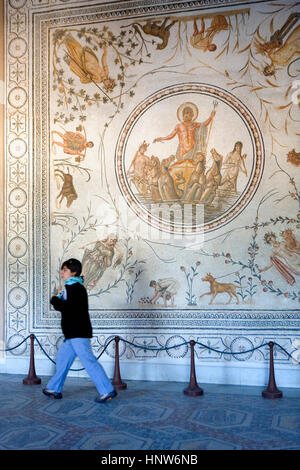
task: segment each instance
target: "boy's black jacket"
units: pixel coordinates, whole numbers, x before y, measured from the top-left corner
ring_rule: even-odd
[[[63,300],[55,296],[52,297],[50,302],[56,310],[61,312],[62,316],[61,321],[61,326],[65,339],[78,338],[92,338],[92,329],[88,309],[88,298],[86,289],[81,283],[74,283],[74,284],[65,286],[67,293],[67,300]]]

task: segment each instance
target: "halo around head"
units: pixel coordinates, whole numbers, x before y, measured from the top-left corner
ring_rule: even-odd
[[[177,110],[177,114],[178,120],[182,122],[183,120],[183,110],[187,107],[192,108],[190,109],[194,112],[193,113],[192,121],[196,120],[198,116],[198,107],[192,102],[184,102],[186,103],[182,103]]]

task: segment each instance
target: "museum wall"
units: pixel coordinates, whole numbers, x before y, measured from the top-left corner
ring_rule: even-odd
[[[49,299],[61,290],[60,267],[63,261],[74,256],[82,262],[94,333],[92,344],[96,356],[107,346],[101,360],[108,373],[112,376],[115,352],[113,338],[120,335],[120,357],[122,376],[128,379],[189,380],[190,340],[195,340],[195,360],[199,382],[265,384],[268,376],[269,341],[274,341],[277,382],[283,386],[299,386],[300,337],[299,332],[300,216],[299,169],[300,21],[297,2],[190,1],[152,0],[113,2],[50,0],[8,0],[4,2],[5,86],[5,150],[2,162],[4,222],[1,231],[1,250],[4,267],[3,290],[6,353],[0,364],[0,372],[25,373],[28,369],[30,343],[24,340],[31,333],[35,335],[35,357],[38,374],[52,374],[56,352],[63,339],[60,327],[60,314],[51,307]]]

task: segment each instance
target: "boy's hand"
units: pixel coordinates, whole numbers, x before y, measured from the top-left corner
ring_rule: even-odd
[[[57,288],[55,288],[52,295],[54,296],[58,296],[62,291],[64,289],[60,286]]]

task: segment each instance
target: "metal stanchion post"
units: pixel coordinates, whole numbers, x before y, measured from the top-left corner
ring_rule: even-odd
[[[127,384],[123,382],[120,375],[119,356],[119,343],[120,339],[117,335],[115,338],[115,366],[114,375],[112,380],[112,384],[116,390],[123,390],[127,388]]]
[[[191,351],[191,364],[190,379],[189,386],[185,389],[183,393],[186,395],[193,396],[198,396],[203,394],[203,390],[198,386],[196,378],[195,368],[194,355],[194,351],[195,341],[191,339],[190,343]]]
[[[269,341],[270,355],[269,378],[269,381],[267,389],[266,389],[262,392],[262,396],[265,398],[281,398],[283,395],[281,391],[277,389],[275,378],[274,370],[273,351],[274,343]]]
[[[23,384],[28,385],[34,385],[42,383],[40,378],[36,376],[34,358],[34,336],[32,333],[30,336],[30,363],[29,370],[27,378],[23,379]]]

